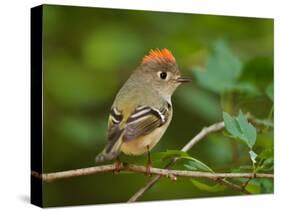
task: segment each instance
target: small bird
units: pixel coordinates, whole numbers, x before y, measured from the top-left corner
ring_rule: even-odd
[[[150,151],[159,141],[169,125],[171,121],[173,112],[171,97],[175,90],[181,83],[190,82],[191,79],[182,77],[179,70],[175,59],[171,52],[167,49],[157,50],[151,50],[143,59],[141,63],[136,69],[118,92],[111,108],[108,123],[108,142],[104,149],[96,158],[96,162],[102,162],[106,160],[115,160],[121,152],[128,155],[140,155],[148,152],[148,162],[150,165]]]

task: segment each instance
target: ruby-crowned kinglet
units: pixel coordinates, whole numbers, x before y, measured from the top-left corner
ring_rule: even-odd
[[[138,68],[134,71],[119,91],[111,108],[108,124],[108,143],[102,152],[96,158],[96,162],[101,162],[105,160],[113,160],[122,152],[126,154],[135,155],[139,155],[151,150],[158,142],[166,130],[172,118],[173,109],[172,108],[171,97],[178,86],[182,83],[191,81],[190,79],[182,77],[179,70],[175,58],[168,49],[158,50],[151,50],[149,54],[143,58],[142,62]]]

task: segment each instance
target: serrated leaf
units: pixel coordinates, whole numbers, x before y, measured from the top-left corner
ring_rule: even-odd
[[[225,186],[218,184],[212,186],[201,182],[197,180],[191,179],[190,181],[192,182],[194,186],[195,186],[199,189],[204,191],[213,192],[217,192],[225,190]]]
[[[242,69],[241,68],[242,66],[240,61],[231,51],[227,45],[223,40],[217,40],[212,47],[211,55],[210,53],[209,57],[208,62],[206,70],[194,70],[195,77],[200,85],[205,88],[217,93],[221,93],[225,91],[230,90],[234,88],[241,74]]]
[[[238,116],[236,117],[231,117],[228,113],[224,112],[223,113],[223,117],[225,125],[226,130],[233,136],[243,141],[247,144],[250,149],[252,149],[256,141],[256,128],[250,123],[248,121],[245,115],[240,111]]]
[[[242,134],[238,124],[235,118],[232,118],[228,113],[224,112],[223,113],[223,118],[225,125],[226,130],[232,135],[235,137],[240,137]]]
[[[247,144],[250,147],[248,148],[252,148],[254,145],[256,141],[256,128],[250,123],[248,121],[242,112],[243,111],[240,111],[238,117],[236,118],[237,120],[243,135],[244,135],[245,138],[243,139]]]

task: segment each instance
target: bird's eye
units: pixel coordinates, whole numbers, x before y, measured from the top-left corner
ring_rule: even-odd
[[[160,78],[164,80],[167,78],[167,73],[165,72],[161,72],[160,74]]]

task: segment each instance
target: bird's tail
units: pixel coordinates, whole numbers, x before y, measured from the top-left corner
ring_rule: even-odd
[[[115,143],[108,143],[102,152],[97,155],[95,159],[96,163],[100,163],[104,161],[110,160],[114,160],[120,154],[120,150],[122,142],[122,139],[118,139]]]

